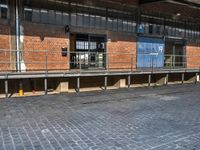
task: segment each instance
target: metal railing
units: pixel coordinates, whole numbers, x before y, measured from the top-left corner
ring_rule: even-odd
[[[64,55],[61,51],[41,50],[28,50],[18,51],[20,58],[20,70],[16,70],[16,56],[17,50],[10,50],[0,49],[0,73],[11,72],[69,72],[73,72],[96,71],[132,71],[130,72],[139,71],[155,71],[185,69],[200,69],[200,54],[191,54],[183,55],[167,54],[165,55],[156,53],[152,53],[138,54],[131,52],[125,52],[117,51],[113,53],[105,52],[68,52]]]

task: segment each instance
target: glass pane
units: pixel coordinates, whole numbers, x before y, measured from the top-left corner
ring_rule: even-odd
[[[37,9],[33,9],[33,13],[32,20],[34,22],[40,22],[40,11]]]
[[[43,10],[42,8],[41,13],[41,22],[44,23],[48,23],[48,11],[47,10]]]
[[[111,30],[112,30],[112,29],[113,23],[112,25],[113,21],[111,18],[108,18],[108,29]]]
[[[83,14],[79,13],[77,15],[77,26],[83,26]]]
[[[123,22],[120,18],[118,21],[118,31],[122,31],[123,29]]]
[[[94,15],[90,15],[90,27],[95,27],[95,16]]]
[[[101,17],[101,28],[106,29],[106,17]]]
[[[56,23],[57,25],[61,25],[62,23],[62,13],[60,12],[56,12]]]
[[[90,23],[89,25],[90,21],[90,17],[89,14],[84,14],[84,25],[85,27],[89,27]]]
[[[118,27],[118,23],[117,19],[113,19],[113,30],[116,31],[117,31]]]
[[[32,21],[32,9],[26,8],[25,9],[25,20],[28,21]]]
[[[69,14],[67,13],[63,13],[63,25],[69,25]]]
[[[128,26],[127,21],[123,21],[123,31],[127,31],[128,30]]]
[[[76,26],[76,13],[72,13],[71,16],[71,24],[72,26]]]
[[[96,16],[96,27],[99,28],[101,27],[101,17],[100,16]]]
[[[56,24],[55,13],[55,11],[53,10],[49,10],[48,17],[48,22],[51,24]]]
[[[8,9],[7,5],[0,5],[1,9],[1,18],[3,19],[7,19],[8,18],[7,14],[8,16]]]

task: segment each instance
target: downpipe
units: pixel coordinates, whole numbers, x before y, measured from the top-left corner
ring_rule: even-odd
[[[15,2],[16,17],[16,70],[17,72],[21,72],[20,56],[20,29],[19,14],[19,1],[17,0]]]
[[[20,39],[20,24],[19,9],[19,0],[17,0],[15,1],[16,17],[16,70],[17,72],[21,72],[21,57],[20,42],[21,44]],[[19,82],[19,96],[23,96],[24,95],[23,86],[23,81],[22,78]]]

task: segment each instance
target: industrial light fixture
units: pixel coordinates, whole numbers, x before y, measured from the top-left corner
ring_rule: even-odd
[[[173,19],[178,19],[181,15],[181,13],[176,13],[173,17]]]

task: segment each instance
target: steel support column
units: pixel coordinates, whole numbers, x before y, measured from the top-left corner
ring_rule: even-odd
[[[182,73],[182,78],[181,83],[184,84],[185,78],[185,73]]]
[[[131,75],[128,75],[128,88],[132,87],[131,86]]]
[[[107,87],[108,83],[107,85],[108,79],[108,77],[106,75],[104,78],[104,89],[106,92],[107,89]]]
[[[8,98],[8,82],[7,78],[4,82],[5,86],[5,98]]]
[[[150,73],[148,76],[148,84],[149,88],[151,85],[151,81],[152,75]]]
[[[198,80],[198,73],[196,73],[195,76],[195,84],[197,84]]]
[[[44,85],[45,95],[49,94],[48,93],[48,81],[46,77],[44,80]]]
[[[166,74],[166,81],[165,85],[168,85],[169,79],[169,74]]]
[[[80,77],[77,77],[77,85],[76,92],[80,92]]]

